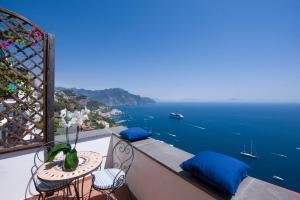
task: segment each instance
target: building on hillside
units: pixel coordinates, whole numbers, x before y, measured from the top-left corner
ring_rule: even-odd
[[[98,120],[97,123],[98,124],[104,127],[105,128],[109,128],[110,127],[109,123],[103,120]]]
[[[71,90],[65,90],[63,91],[69,100],[76,100],[76,94]]]

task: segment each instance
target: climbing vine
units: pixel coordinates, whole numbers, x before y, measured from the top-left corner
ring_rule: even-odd
[[[0,68],[0,97],[8,97],[13,94],[21,91],[27,94],[30,92],[30,78],[28,74],[25,69],[18,67],[11,68],[15,65],[13,58],[6,58],[6,50],[12,45],[24,46],[25,45],[37,45],[39,40],[43,39],[43,34],[34,27],[29,31],[24,28],[20,24],[18,25],[13,21],[8,21],[9,25],[13,27],[15,31],[0,29],[0,57],[1,61]]]

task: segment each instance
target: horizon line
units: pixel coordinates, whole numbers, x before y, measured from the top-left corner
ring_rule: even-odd
[[[300,104],[300,100],[288,100],[284,101],[274,100],[230,100],[233,98],[228,98],[229,100],[186,100],[185,99],[179,100],[163,100],[157,97],[149,97],[147,94],[146,96],[138,94],[134,94],[136,95],[140,95],[142,97],[147,97],[152,99],[156,101],[156,103],[261,103],[272,104],[270,103],[277,104],[275,103],[282,104]],[[73,87],[64,86],[58,85],[60,86],[55,86],[55,88],[59,88],[59,87],[67,89],[82,89],[86,90],[97,91],[109,89],[120,89],[130,92],[128,93],[132,93],[128,90],[121,87],[112,87],[100,89],[93,89],[80,87],[72,86]]]

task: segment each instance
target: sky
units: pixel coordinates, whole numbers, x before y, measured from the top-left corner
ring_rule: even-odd
[[[122,88],[132,93],[154,98],[163,101],[248,102],[300,102],[300,0],[125,0],[17,0],[0,0],[0,6],[20,14],[31,20],[47,32],[55,34],[56,40],[56,86],[72,87],[89,89]]]

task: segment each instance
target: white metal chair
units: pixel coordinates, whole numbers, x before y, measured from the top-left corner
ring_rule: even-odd
[[[41,158],[41,154],[45,155],[45,152],[48,152],[50,149],[56,143],[54,142],[50,142],[41,146],[36,152],[34,156],[34,164],[32,168],[31,169],[31,180],[33,181],[36,191],[39,192],[39,197],[38,199],[42,198],[44,200],[45,198],[45,194],[49,193],[53,193],[58,191],[63,190],[63,199],[65,196],[65,190],[67,190],[66,194],[67,196],[72,193],[71,192],[70,186],[72,182],[73,181],[67,181],[51,182],[47,182],[40,180],[37,176],[37,172],[40,167],[44,164],[45,160]]]
[[[132,145],[128,142],[123,140],[119,140],[113,148],[112,155],[102,157],[104,158],[111,157],[113,162],[113,167],[111,168],[105,169],[101,169],[97,171],[92,174],[92,185],[90,189],[89,198],[90,198],[92,190],[93,189],[103,192],[106,196],[106,199],[110,199],[110,195],[115,192],[118,188],[122,187],[126,182],[126,176],[130,168],[134,158],[134,151]]]

